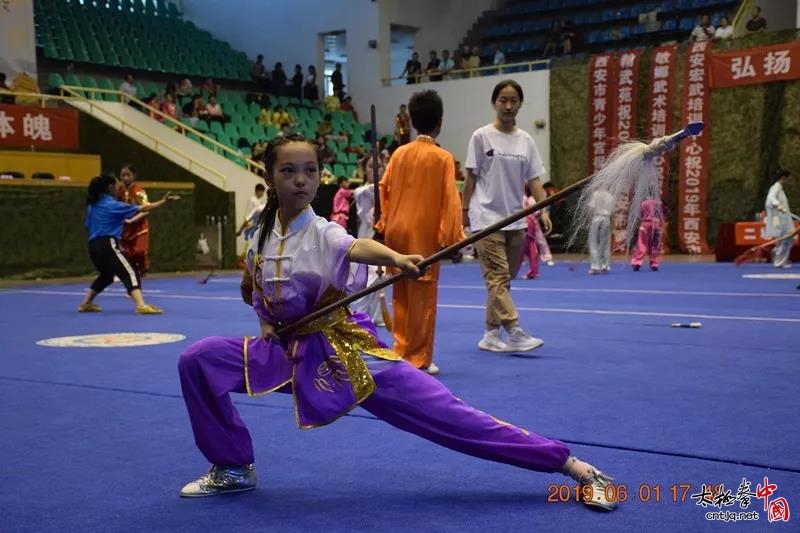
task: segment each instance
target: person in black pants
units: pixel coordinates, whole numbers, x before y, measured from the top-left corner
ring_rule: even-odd
[[[111,175],[102,175],[92,179],[88,187],[87,198],[86,224],[89,234],[89,255],[94,265],[100,272],[89,288],[83,301],[78,308],[78,312],[101,312],[101,307],[94,303],[94,298],[114,281],[115,276],[121,280],[135,304],[135,313],[140,314],[162,314],[162,309],[144,302],[138,279],[133,268],[120,250],[118,242],[122,232],[125,221],[138,213],[150,211],[159,207],[170,201],[176,201],[181,197],[167,193],[162,199],[152,203],[141,205],[135,205],[117,201],[114,197],[118,187],[117,178]]]

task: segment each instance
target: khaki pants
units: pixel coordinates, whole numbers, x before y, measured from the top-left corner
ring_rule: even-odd
[[[518,325],[518,314],[510,295],[510,281],[516,276],[520,266],[524,239],[525,230],[513,230],[511,231],[499,231],[490,235],[479,241],[475,245],[477,249],[483,275],[488,291],[488,296],[486,308],[486,329],[496,329],[502,326],[508,330]]]

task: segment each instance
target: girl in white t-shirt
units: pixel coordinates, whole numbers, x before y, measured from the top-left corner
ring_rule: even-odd
[[[540,178],[546,172],[534,139],[526,132],[516,127],[516,116],[523,101],[522,87],[514,80],[504,80],[495,86],[491,99],[496,115],[494,122],[475,131],[470,140],[465,167],[468,171],[463,193],[464,225],[477,232],[521,210],[524,188],[527,184],[538,202],[546,197]],[[478,345],[480,349],[497,352],[518,352],[529,351],[542,345],[543,341],[525,333],[519,325],[519,316],[509,293],[510,282],[520,263],[526,227],[526,220],[519,220],[477,242],[476,246],[488,292],[485,333]],[[552,230],[548,213],[541,213],[541,221],[545,232]],[[508,341],[501,337],[501,325],[508,333]]]

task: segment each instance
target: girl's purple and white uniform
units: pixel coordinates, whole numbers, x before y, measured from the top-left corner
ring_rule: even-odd
[[[194,343],[180,356],[179,369],[181,384],[197,446],[211,463],[226,467],[243,466],[254,462],[251,436],[231,401],[229,392],[246,393],[253,396],[275,391],[293,394],[297,424],[302,428],[314,428],[334,421],[359,405],[387,423],[463,453],[536,471],[560,472],[570,454],[566,445],[503,422],[462,402],[436,379],[401,360],[378,337],[367,315],[343,309],[313,322],[285,339],[210,337]],[[253,281],[252,298],[254,309],[260,318],[279,329],[347,293],[365,287],[367,266],[351,264],[347,256],[355,241],[341,226],[323,220],[309,206],[285,227],[278,219],[262,250],[256,250],[259,235],[254,236],[247,258],[247,267]]]

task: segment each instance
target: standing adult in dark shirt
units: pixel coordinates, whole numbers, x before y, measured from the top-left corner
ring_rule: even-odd
[[[119,242],[125,221],[139,213],[151,211],[170,201],[177,200],[181,197],[172,195],[168,192],[160,201],[138,205],[133,205],[113,199],[118,187],[117,179],[110,175],[102,175],[92,179],[89,185],[87,195],[86,224],[89,234],[89,255],[94,265],[100,272],[91,285],[83,301],[78,308],[78,312],[100,312],[102,308],[93,302],[96,296],[113,282],[115,276],[121,280],[135,304],[135,313],[140,314],[162,314],[162,309],[145,303],[135,271],[120,249]]]
[[[400,77],[406,76],[407,84],[413,84],[418,83],[422,72],[422,68],[418,53],[414,52],[411,59],[407,62],[405,67]]]
[[[767,24],[765,18],[761,16],[761,8],[758,6],[754,6],[751,15],[751,19],[747,22],[746,29],[751,33],[762,32],[766,30]]]
[[[277,96],[283,96],[286,92],[286,84],[287,78],[281,62],[275,63],[274,69],[272,73],[272,93]]]
[[[331,75],[331,83],[333,87],[333,94],[342,101],[343,98],[343,87],[344,89],[343,76],[341,70],[341,63],[336,63],[334,72]]]
[[[290,90],[289,97],[303,98],[303,85],[304,79],[303,75],[302,66],[296,63],[294,74],[291,80]]]

